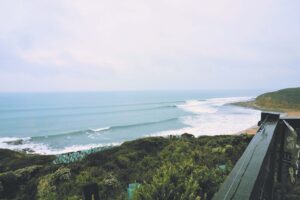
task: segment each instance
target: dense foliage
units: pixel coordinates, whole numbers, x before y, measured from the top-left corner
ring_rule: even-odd
[[[127,188],[129,183],[140,183],[140,187],[133,192],[133,199],[194,199],[211,199],[213,195],[230,171],[250,141],[252,137],[247,135],[225,136],[204,136],[196,138],[189,134],[185,134],[180,137],[153,137],[140,139],[133,141],[124,143],[120,146],[91,154],[79,161],[68,164],[53,164],[54,156],[49,156],[27,155],[7,150],[0,150],[0,199],[67,199],[71,200],[82,199],[82,187],[89,183],[97,183],[99,187],[99,194],[101,199],[128,199]]]

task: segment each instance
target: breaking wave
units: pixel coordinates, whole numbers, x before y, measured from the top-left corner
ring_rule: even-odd
[[[226,98],[213,98],[205,100],[189,100],[182,104],[177,105],[177,107],[185,111],[197,114],[206,113],[216,113],[221,106],[232,103],[250,100],[253,98],[251,97],[230,97]]]
[[[187,112],[193,113],[193,115],[187,116],[181,118],[181,122],[187,126],[185,128],[163,131],[151,134],[151,136],[159,136],[176,135],[180,135],[184,133],[188,133],[192,134],[196,136],[205,135],[217,135],[232,134],[237,133],[251,127],[256,124],[260,117],[260,111],[231,105],[228,104],[243,101],[247,101],[252,99],[252,97],[232,97],[228,98],[215,98],[204,100],[191,100],[187,101],[183,104],[178,105],[177,107]]]
[[[82,135],[80,134],[87,135],[89,138],[94,139],[95,134],[99,134],[114,130],[131,128],[140,127],[157,124],[178,120],[178,117],[159,121],[148,122],[133,124],[99,128],[74,131],[59,134],[42,136],[37,136],[24,138],[12,137],[4,137],[0,138],[0,148],[4,148],[14,150],[20,151],[24,151],[29,153],[48,154],[55,154],[68,153],[68,152],[84,150],[92,148],[116,145],[121,144],[117,142],[116,143],[98,144],[74,145],[65,147],[62,149],[54,149],[47,145],[42,142],[48,139],[67,139],[71,136]]]
[[[33,153],[45,155],[54,155],[72,152],[80,151],[99,147],[116,146],[120,145],[122,143],[117,143],[97,144],[77,145],[66,146],[66,147],[59,149],[52,148],[48,145],[41,143],[37,143],[33,141],[32,142],[32,138],[27,138],[7,137],[2,137],[4,138],[0,138],[0,148],[8,149],[30,153]]]
[[[87,129],[70,131],[63,133],[51,135],[21,138],[15,137],[4,137],[0,138],[0,148],[5,148],[13,150],[24,151],[31,153],[46,154],[58,154],[84,150],[92,148],[116,145],[121,144],[117,141],[127,140],[125,137],[120,135],[120,140],[117,139],[101,143],[97,143],[94,138],[99,135],[105,135],[102,137],[108,137],[111,132],[118,133],[122,130],[129,133],[137,127],[141,127],[137,130],[146,130],[153,126],[162,127],[164,123],[172,122],[170,124],[181,122],[183,128],[155,132],[147,135],[155,136],[180,135],[184,133],[189,133],[196,136],[205,135],[212,135],[231,134],[239,132],[248,128],[256,124],[259,119],[260,111],[229,105],[231,103],[251,100],[253,97],[231,97],[229,98],[214,98],[203,100],[198,100],[178,101],[176,105],[163,105],[142,109],[159,109],[172,108],[183,111],[187,114],[180,117],[175,117],[157,121],[148,121],[140,123],[124,124],[113,126],[105,126],[97,128],[91,127]],[[72,136],[78,136],[81,140],[81,135],[89,137],[91,144],[73,145],[67,145],[59,149],[50,147],[45,141],[49,139],[54,139],[51,141],[62,141]],[[129,112],[134,111],[134,109],[127,109],[123,112]],[[138,137],[145,137],[141,133]],[[163,129],[155,129],[159,131]]]

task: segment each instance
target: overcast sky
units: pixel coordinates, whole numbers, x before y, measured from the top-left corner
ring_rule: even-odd
[[[300,86],[300,0],[294,0],[196,0],[79,0],[0,0],[0,91],[12,92],[19,91],[79,91],[102,90],[143,90],[176,89],[275,89]]]

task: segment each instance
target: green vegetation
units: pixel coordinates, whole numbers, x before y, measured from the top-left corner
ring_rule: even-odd
[[[109,199],[113,200],[122,199],[128,199],[127,190],[128,184],[133,183],[139,183],[140,185],[132,194],[132,199],[188,199],[211,199],[213,195],[221,184],[245,149],[253,136],[242,135],[228,136],[204,136],[196,138],[188,134],[184,134],[180,137],[171,136],[167,138],[161,137],[150,137],[124,143],[120,146],[93,153],[78,161],[67,164],[53,164],[54,156],[49,156],[31,155],[5,150],[0,150],[0,199],[41,199],[45,200],[50,199],[62,199],[77,200],[82,199],[82,187],[87,184],[92,183],[97,183],[99,187],[99,194],[101,199]]]
[[[281,111],[285,112],[296,111],[300,111],[300,87],[298,88],[293,88],[283,89],[278,91],[266,93],[259,96],[253,101],[234,103],[237,105],[256,108],[262,110],[277,111],[281,112]]]

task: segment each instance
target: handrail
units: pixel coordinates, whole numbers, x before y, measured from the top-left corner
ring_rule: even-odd
[[[300,118],[281,118],[279,113],[272,113],[262,112],[261,116],[260,127],[257,133],[252,140],[241,157],[238,161],[225,181],[221,186],[218,192],[214,195],[213,200],[230,200],[234,199],[238,200],[257,199],[274,199],[275,195],[277,195],[286,189],[278,187],[278,185],[282,185],[295,184],[295,177],[298,171],[296,163],[299,163],[299,151],[297,151],[297,133],[300,127]],[[283,178],[285,177],[289,177],[289,179]]]

